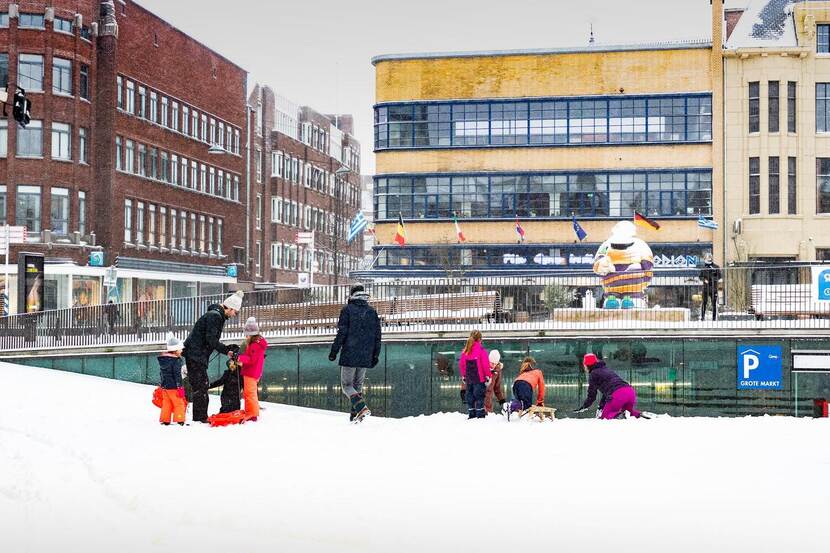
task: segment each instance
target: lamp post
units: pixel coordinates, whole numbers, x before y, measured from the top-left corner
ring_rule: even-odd
[[[344,165],[339,168],[335,171],[335,189],[334,202],[335,224],[333,240],[334,262],[335,266],[334,283],[335,287],[339,282],[339,274],[341,265],[338,259],[342,220],[341,216],[343,208],[343,194],[342,177],[348,175],[352,172],[350,168]]]

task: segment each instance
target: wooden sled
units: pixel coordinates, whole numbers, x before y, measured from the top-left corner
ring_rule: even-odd
[[[533,406],[525,410],[519,412],[519,417],[522,418],[527,416],[531,419],[537,416],[540,421],[544,421],[546,418],[552,421],[555,419],[555,415],[556,409],[551,407],[537,406]]]

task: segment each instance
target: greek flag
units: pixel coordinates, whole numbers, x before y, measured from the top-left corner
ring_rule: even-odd
[[[349,243],[355,239],[368,225],[368,221],[365,216],[361,209],[357,214],[354,219],[351,223],[347,239]]]
[[[698,226],[704,228],[715,230],[718,228],[718,224],[713,220],[709,220],[705,218],[705,217],[701,215],[698,220]]]

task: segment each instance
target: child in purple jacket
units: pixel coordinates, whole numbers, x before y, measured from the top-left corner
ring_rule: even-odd
[[[486,389],[492,375],[488,353],[481,344],[482,335],[480,331],[474,330],[470,334],[459,360],[459,372],[466,385],[466,399],[468,407],[468,419],[484,418],[486,414],[484,404]]]
[[[594,403],[598,391],[602,392],[602,397],[600,401],[600,407],[602,411],[601,419],[613,419],[626,410],[635,418],[639,418],[641,414],[636,408],[637,399],[635,390],[612,370],[608,367],[592,353],[584,355],[583,364],[585,369],[589,374],[589,385],[587,398],[580,408],[574,411],[578,413],[585,411]]]

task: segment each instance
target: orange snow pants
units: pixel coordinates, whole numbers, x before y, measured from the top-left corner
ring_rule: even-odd
[[[243,378],[243,386],[244,408],[245,412],[248,417],[259,417],[259,406],[258,399],[257,380],[251,377],[245,376]]]
[[[160,422],[165,423],[171,422],[171,415],[176,423],[185,422],[185,400],[179,396],[176,389],[169,390],[165,389],[163,392],[163,400],[161,409]]]

